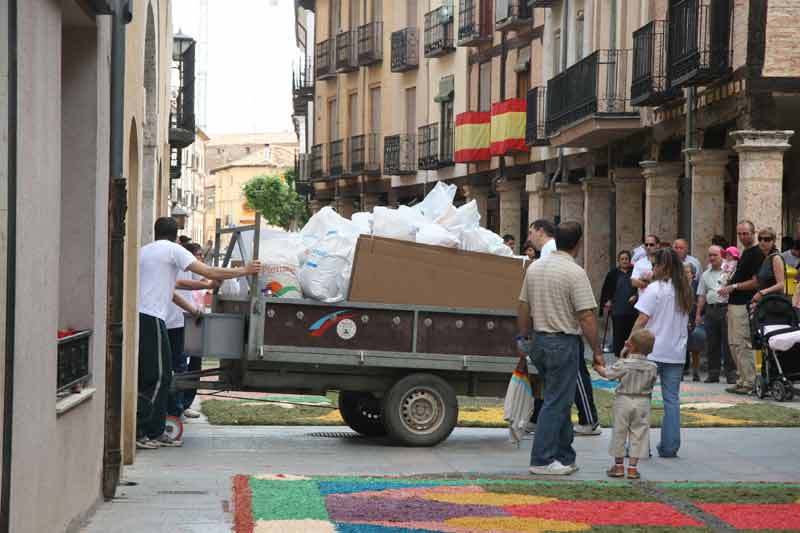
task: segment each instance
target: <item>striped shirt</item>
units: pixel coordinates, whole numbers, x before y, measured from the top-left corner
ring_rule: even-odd
[[[627,358],[619,360],[610,367],[606,368],[606,377],[611,380],[619,378],[620,382],[616,389],[616,394],[622,394],[642,396],[651,396],[656,379],[658,366],[654,362],[647,360],[645,356],[638,354],[630,354]]]
[[[596,309],[597,305],[590,282],[583,268],[578,265],[568,253],[561,251],[556,251],[544,258],[536,261],[527,269],[519,299],[529,305],[533,322],[534,331],[577,335],[581,333],[577,314],[582,311]]]

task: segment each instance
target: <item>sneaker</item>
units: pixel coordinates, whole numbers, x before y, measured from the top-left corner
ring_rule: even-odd
[[[574,434],[577,436],[592,436],[601,435],[602,431],[599,426],[599,424],[593,425],[574,425]]]
[[[574,465],[565,466],[557,460],[555,460],[548,465],[540,466],[532,466],[528,469],[530,473],[536,475],[553,475],[560,476],[569,475],[573,473],[577,470],[577,466],[573,464]]]
[[[606,471],[607,477],[617,478],[621,478],[625,477],[625,468],[623,464],[614,464],[611,468]]]
[[[188,408],[183,411],[183,415],[187,418],[194,419],[194,418],[198,418],[202,415],[199,412]]]
[[[182,440],[174,439],[165,433],[162,433],[162,435],[155,439],[150,441],[154,443],[159,447],[182,447]]]
[[[537,425],[536,423],[528,422],[525,427],[525,433],[531,434],[535,433]]]
[[[751,394],[753,390],[752,387],[742,386],[738,386],[733,392],[734,394],[741,395],[747,395]]]
[[[159,446],[153,441],[146,437],[143,437],[136,440],[136,449],[157,449]]]
[[[627,479],[639,480],[641,477],[637,467],[632,467],[630,465],[627,469]]]

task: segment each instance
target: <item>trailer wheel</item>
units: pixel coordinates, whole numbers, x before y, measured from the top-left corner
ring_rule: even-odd
[[[455,427],[458,416],[458,406],[455,392],[447,382],[438,376],[427,374],[413,374],[401,379],[392,386],[384,400],[384,421],[390,437],[399,443],[409,446],[433,446],[446,439]]]
[[[338,401],[340,414],[347,425],[355,431],[363,435],[373,437],[385,436],[387,432],[383,422],[382,406],[380,400],[370,393],[347,391],[340,391]]]

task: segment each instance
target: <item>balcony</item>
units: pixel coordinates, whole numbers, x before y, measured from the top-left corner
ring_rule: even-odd
[[[180,179],[182,175],[182,152],[184,151],[176,146],[170,145],[170,179],[175,180]]]
[[[679,90],[670,86],[667,74],[667,60],[666,25],[665,21],[656,20],[651,22],[634,32],[633,37],[634,44],[631,95],[631,106],[657,106],[681,94]]]
[[[527,97],[526,136],[525,141],[528,146],[546,146],[550,144],[546,132],[546,99],[547,91],[545,87],[536,87],[528,91]]]
[[[334,58],[336,50],[335,43],[335,39],[328,39],[317,44],[316,49],[315,75],[317,80],[322,80],[332,78],[336,76]]]
[[[345,168],[344,163],[344,140],[338,140],[328,143],[327,147],[328,151],[327,156],[329,175],[330,178],[340,178],[344,173]]]
[[[387,175],[411,175],[416,174],[417,169],[416,150],[416,135],[412,134],[400,134],[385,137],[384,142],[384,173]]]
[[[419,128],[417,137],[418,141],[418,166],[419,170],[435,170],[440,168],[439,157],[439,123],[433,123]]]
[[[527,0],[495,0],[495,29],[498,31],[517,30],[531,24],[532,14],[532,10],[527,4]]]
[[[671,87],[679,87],[704,85],[731,71],[731,26],[732,12],[730,0],[718,0],[707,6],[702,0],[680,0],[671,4],[668,25],[668,55],[669,59],[668,74]]]
[[[172,87],[174,97],[171,103],[170,116],[169,145],[179,149],[186,148],[195,141],[195,113],[194,109],[195,91],[195,45],[193,42],[173,63],[172,68],[175,72],[172,79],[178,82],[177,87]]]
[[[73,391],[89,381],[91,377],[89,366],[89,344],[92,332],[88,330],[83,330],[58,339],[57,356],[57,394],[64,394]]]
[[[325,179],[324,150],[324,145],[318,144],[312,146],[310,160],[310,176],[312,180]]]
[[[440,57],[455,50],[453,39],[453,8],[451,3],[446,3],[436,9],[425,14],[424,47],[424,54],[426,58],[431,58]]]
[[[350,136],[349,143],[349,173],[354,176],[363,175],[380,175],[380,135],[375,133]]]
[[[415,27],[409,27],[392,33],[391,38],[391,72],[404,72],[417,69],[419,60],[418,49],[418,29]]]
[[[297,155],[295,162],[295,182],[294,180],[295,191],[299,194],[304,196],[310,193],[311,189],[310,184],[310,166],[311,158],[310,154],[302,153]]]
[[[383,28],[383,22],[372,22],[358,27],[358,64],[361,66],[368,66],[382,62]]]
[[[484,43],[491,42],[492,38],[492,30],[490,16],[486,13],[481,14],[481,9],[483,2],[490,6],[489,0],[460,0],[459,7],[458,46],[478,46]]]
[[[627,135],[640,127],[639,115],[630,104],[630,50],[597,50],[547,83],[547,103],[545,131],[553,146],[596,148]]]
[[[356,39],[358,34],[354,31],[347,31],[338,34],[336,38],[336,70],[341,73],[345,73],[354,71],[358,69],[357,48]]]
[[[292,83],[294,116],[305,116],[308,111],[308,102],[313,101],[314,91],[314,80],[310,62],[307,58],[303,58],[300,62],[294,66]]]
[[[552,7],[562,0],[528,0],[527,4],[531,8],[548,8]]]

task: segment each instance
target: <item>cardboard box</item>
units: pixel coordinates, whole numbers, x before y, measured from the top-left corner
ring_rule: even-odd
[[[357,244],[348,299],[352,301],[386,304],[401,304],[516,311],[524,274],[523,262],[518,259],[370,236],[361,236]]]

